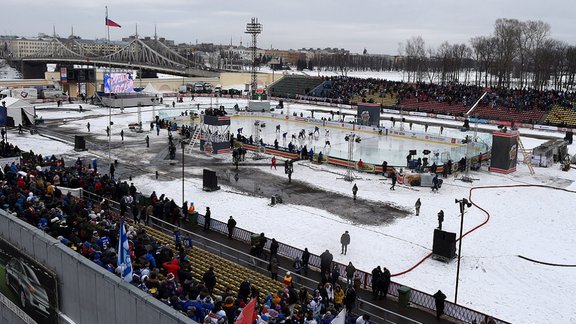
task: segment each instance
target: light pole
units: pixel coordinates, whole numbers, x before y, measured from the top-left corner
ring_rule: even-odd
[[[359,143],[361,142],[361,138],[354,133],[352,132],[348,134],[347,134],[344,139],[348,142],[348,155],[347,170],[346,174],[344,178],[347,181],[353,181],[354,178],[350,164],[351,163],[353,163],[353,158],[354,142]]]
[[[184,170],[185,149],[185,143],[182,139],[181,143],[182,159],[182,204],[184,204],[185,195],[184,192],[185,186],[184,181],[185,179]]]
[[[459,246],[458,251],[457,268],[456,281],[455,294],[454,303],[457,304],[458,291],[459,277],[460,268],[461,250],[463,235],[463,229],[464,213],[465,207],[471,208],[472,204],[466,198],[460,199],[462,200],[455,199],[455,203],[459,205],[461,217],[460,231]]]

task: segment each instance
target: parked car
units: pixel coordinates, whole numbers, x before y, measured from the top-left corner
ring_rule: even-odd
[[[19,298],[19,302],[25,310],[30,309],[37,312],[45,317],[49,317],[49,300],[46,290],[39,281],[33,269],[27,264],[20,259],[13,257],[7,264],[5,269],[6,271],[6,285],[12,289]]]

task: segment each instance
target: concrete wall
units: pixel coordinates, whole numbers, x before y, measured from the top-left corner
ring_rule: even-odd
[[[30,257],[43,265],[56,274],[59,288],[58,299],[60,311],[76,323],[90,324],[105,323],[171,324],[190,323],[195,323],[154,298],[103,269],[39,230],[24,222],[0,210],[0,237],[14,245]],[[4,306],[0,306],[0,324],[7,323],[25,323],[17,316]]]
[[[3,303],[0,303],[0,324],[25,324],[27,323],[23,320],[13,312],[10,308],[6,307]]]
[[[251,74],[248,72],[221,72],[219,78],[191,77],[153,78],[136,79],[134,83],[134,87],[146,87],[149,82],[159,91],[166,91],[177,92],[180,86],[184,84],[199,82],[208,82],[215,86],[219,83],[225,89],[235,86],[243,85],[251,83]],[[44,79],[10,80],[0,80],[0,88],[5,88],[43,86],[51,86],[60,80],[60,71],[56,72],[48,72],[44,73]],[[258,81],[268,85],[282,78],[283,74],[279,72],[274,74],[260,73],[257,76]],[[96,76],[98,80],[96,84],[87,84],[87,92],[88,96],[92,96],[96,91],[102,91],[103,73],[98,71]],[[68,91],[74,96],[78,93],[78,86],[72,83],[63,85],[64,90]],[[245,90],[243,86],[238,90]]]

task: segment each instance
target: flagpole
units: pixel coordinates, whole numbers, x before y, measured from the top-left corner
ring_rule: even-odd
[[[111,105],[112,101],[111,92],[112,91],[111,86],[111,56],[110,51],[111,47],[110,34],[110,27],[107,22],[108,20],[108,10],[107,6],[105,6],[106,12],[105,23],[107,30],[107,37],[109,52],[108,57],[109,55],[109,72],[108,70],[109,76],[108,80],[109,82],[109,119],[108,126],[109,130],[108,135],[108,156],[110,164],[112,164],[111,155],[111,137],[112,133],[111,124],[111,109],[112,109]],[[105,88],[105,83],[104,86]]]

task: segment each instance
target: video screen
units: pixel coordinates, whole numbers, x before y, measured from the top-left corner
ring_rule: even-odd
[[[133,77],[131,73],[104,73],[104,93],[130,93],[134,92],[134,82]]]

